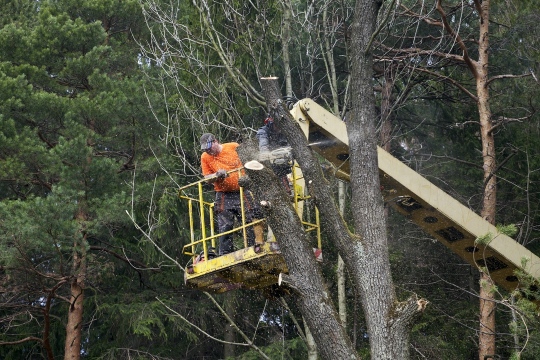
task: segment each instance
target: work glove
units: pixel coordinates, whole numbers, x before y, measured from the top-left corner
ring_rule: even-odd
[[[227,178],[227,174],[226,170],[222,169],[219,169],[216,173],[216,177],[219,179],[224,179],[226,176]]]

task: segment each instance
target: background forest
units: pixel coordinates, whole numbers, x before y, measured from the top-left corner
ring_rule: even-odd
[[[279,77],[287,103],[310,97],[346,122],[352,102],[349,41],[354,1],[311,0],[231,1],[89,0],[0,0],[0,291],[0,359],[61,359],[73,342],[80,342],[80,359],[304,359],[310,356],[302,317],[292,298],[268,298],[263,293],[239,290],[217,296],[185,288],[182,267],[189,261],[180,251],[190,240],[187,207],[177,196],[177,189],[200,178],[198,137],[204,132],[214,132],[222,142],[252,140],[267,114],[259,78],[272,75]],[[480,23],[474,1],[401,1],[383,1],[371,47],[374,55],[373,83],[378,115],[376,122],[380,145],[475,212],[481,212],[485,184],[475,78],[464,52],[474,59],[480,54],[477,36]],[[536,0],[491,1],[489,40],[489,101],[497,154],[497,224],[513,226],[515,240],[540,256],[540,117],[536,110],[540,105],[540,2]],[[389,247],[393,280],[400,298],[416,293],[430,302],[411,330],[411,359],[478,359],[479,272],[399,214],[388,209]],[[497,359],[540,359],[540,331],[533,292],[510,294],[495,288]],[[337,249],[323,239],[324,260],[320,265],[335,304],[339,303],[350,339],[360,355],[369,358],[369,337],[356,290],[339,260]],[[344,193],[343,216],[348,220],[354,210],[347,185],[331,179],[336,196]],[[461,40],[445,35],[445,21],[458,32]],[[81,334],[71,340],[67,324],[78,324]]]

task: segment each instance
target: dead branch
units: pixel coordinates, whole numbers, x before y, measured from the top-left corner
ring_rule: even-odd
[[[267,359],[269,360],[268,356],[262,352],[262,350],[255,345],[252,340],[250,340],[247,336],[236,324],[230,317],[227,313],[208,292],[204,292],[204,293],[214,304],[229,323],[242,337],[247,343],[247,345],[257,351],[262,357],[262,358]]]
[[[444,81],[447,82],[452,85],[459,89],[476,102],[477,100],[478,102],[478,97],[471,92],[467,89],[461,84],[457,81],[447,76],[441,75],[436,72],[421,68],[416,68],[415,66],[414,70],[428,74]]]
[[[465,62],[468,66],[472,73],[475,78],[478,78],[479,74],[476,68],[477,64],[474,60],[469,57],[468,50],[464,42],[459,34],[455,32],[455,30],[451,27],[449,23],[445,12],[442,6],[442,0],[437,0],[437,4],[436,8],[441,16],[444,28],[452,37],[457,43],[463,52],[463,58]],[[481,11],[478,12],[481,14]]]
[[[518,118],[508,118],[503,116],[499,117],[495,120],[497,122],[491,128],[488,133],[490,134],[494,132],[498,127],[511,123],[518,122],[522,122],[530,119],[535,113],[536,112],[533,112],[529,115],[524,117]]]
[[[44,342],[43,341],[42,339],[36,337],[32,337],[32,336],[30,337],[26,337],[26,338],[15,341],[5,342],[0,342],[0,346],[7,345],[15,345],[31,341],[36,341],[40,343]]]
[[[489,78],[486,83],[488,86],[492,81],[500,79],[517,78],[521,78],[531,76],[533,75],[532,72],[531,73],[519,75],[507,74],[503,75],[499,75]]]

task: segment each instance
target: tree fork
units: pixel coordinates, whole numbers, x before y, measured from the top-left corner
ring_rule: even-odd
[[[277,125],[287,137],[296,160],[302,169],[310,193],[318,207],[321,217],[328,228],[329,239],[336,244],[343,259],[352,276],[354,284],[360,291],[368,325],[373,356],[381,359],[408,358],[408,332],[416,316],[422,313],[427,302],[414,296],[403,302],[398,302],[393,291],[389,267],[384,267],[386,270],[382,276],[387,280],[381,281],[381,274],[376,270],[381,268],[373,263],[372,256],[377,252],[383,252],[388,250],[380,248],[380,244],[366,248],[364,241],[359,235],[351,233],[341,215],[338,206],[334,200],[328,181],[324,177],[322,170],[308,143],[304,134],[280,99],[277,79],[273,77],[261,79],[269,111]],[[363,226],[372,227],[368,224]]]
[[[270,169],[266,168],[260,170],[245,169],[249,179],[242,180],[242,185],[253,191],[259,200],[270,202],[273,205],[264,209],[268,224],[273,230],[290,273],[286,278],[289,286],[295,289],[297,293],[296,300],[317,344],[319,353],[323,359],[358,359],[357,354],[340,321],[337,312],[327,289],[321,272],[313,255],[312,250],[302,224],[280,182]],[[277,78],[262,78],[262,83],[269,110],[277,125],[286,133],[296,158],[300,159],[308,149],[305,137],[299,128],[290,129],[296,125],[292,120],[290,114],[282,102],[277,83]],[[238,151],[244,164],[253,159],[253,154],[257,154],[256,144],[248,142],[241,145]],[[301,139],[305,140],[302,151],[298,151],[298,143]],[[316,162],[313,163],[305,169],[315,167]],[[323,173],[319,170],[321,178]]]

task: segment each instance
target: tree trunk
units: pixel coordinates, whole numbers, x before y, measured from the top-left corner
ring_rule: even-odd
[[[266,168],[260,171],[245,170],[252,182],[241,184],[249,189],[253,190],[258,199],[266,200],[269,205],[265,209],[268,224],[273,230],[283,256],[288,266],[289,275],[281,274],[281,285],[293,293],[296,300],[316,343],[320,355],[325,359],[356,359],[356,354],[340,322],[318,266],[314,257],[308,238],[298,217],[287,195],[278,180],[270,169]],[[250,150],[247,143],[243,143],[239,152],[244,164],[256,152],[254,145]],[[265,184],[262,186],[255,186],[255,184]]]
[[[481,216],[495,226],[496,202],[496,177],[494,173],[496,168],[496,158],[494,136],[492,132],[491,110],[489,104],[488,70],[489,58],[489,20],[490,0],[483,0],[480,5],[479,11],[480,23],[479,46],[479,56],[476,68],[476,81],[482,148],[484,176],[484,189]],[[489,275],[482,270],[480,281],[480,312],[479,345],[479,359],[482,359],[495,356],[495,303],[492,290],[494,285]]]
[[[291,36],[290,31],[291,26],[292,10],[292,6],[290,0],[282,0],[283,14],[283,21],[282,34],[281,39],[282,43],[283,65],[285,77],[286,91],[286,96],[292,97],[292,80],[290,64],[290,59],[289,44]]]
[[[258,199],[267,201],[267,205],[264,209],[268,224],[272,228],[289,271],[289,275],[281,274],[281,285],[294,293],[294,297],[308,326],[312,333],[320,356],[325,359],[356,359],[357,355],[340,321],[326,286],[320,269],[313,255],[313,250],[309,243],[308,238],[287,194],[272,171],[268,168],[258,171],[246,169],[249,179],[244,179],[242,185],[253,191]],[[312,166],[300,166],[313,173],[313,166],[316,166],[317,177],[305,177],[317,182],[326,181],[311,151],[307,145],[307,140],[298,125],[294,123],[288,110],[282,101],[276,78],[262,78],[262,82],[270,112],[276,123],[287,136],[291,146],[296,147],[301,140],[303,144],[302,149],[309,152],[308,156]],[[237,150],[244,164],[253,159],[253,154],[257,153],[257,145],[246,142]],[[330,204],[335,204],[329,186],[325,195]],[[300,159],[303,154],[293,150],[296,159]],[[334,216],[339,216],[339,212],[335,211]]]
[[[482,271],[480,279],[480,302],[479,325],[479,359],[490,359],[495,358],[495,313],[496,307],[493,298],[492,291],[494,284],[490,276]]]
[[[84,291],[86,272],[86,235],[84,228],[85,215],[83,211],[80,211],[77,218],[81,227],[81,236],[76,236],[74,243],[72,271],[72,278],[70,286],[70,302],[68,313],[68,317],[66,327],[66,334],[64,360],[79,360],[81,353],[82,327],[83,323],[83,313]]]
[[[367,222],[358,224],[369,240],[364,243],[359,236],[350,232],[341,216],[330,187],[302,131],[280,99],[277,78],[263,78],[262,83],[269,110],[277,124],[286,135],[304,175],[308,189],[319,209],[321,219],[327,228],[330,240],[335,243],[353,279],[355,286],[359,289],[367,320],[373,359],[406,359],[408,355],[408,333],[414,317],[424,309],[426,302],[413,296],[403,303],[397,303],[391,280],[386,243],[385,218],[374,214],[382,212],[383,206],[378,183],[378,169],[376,161],[376,144],[366,152],[367,157],[362,157],[354,151],[365,148],[351,146],[351,163],[358,161],[356,168],[364,166],[371,175],[366,177],[370,182],[353,183],[353,192],[360,191],[358,186],[370,188],[362,201],[362,216],[369,207],[374,213],[367,216]],[[255,171],[247,169],[247,173],[252,181],[246,180],[244,185],[253,190],[259,199],[268,201],[267,218],[270,226],[274,229],[284,257],[290,272],[289,276],[282,275],[283,283],[294,291],[301,310],[315,338],[320,355],[327,359],[356,358],[356,353],[340,322],[328,296],[319,268],[315,264],[313,256],[305,256],[312,251],[306,243],[305,234],[283,190],[270,170]],[[251,159],[256,151],[247,144],[243,144],[239,152],[244,164]],[[376,137],[372,122],[369,135],[373,141]],[[371,109],[374,114],[373,98],[367,97],[371,101]],[[353,130],[353,139],[358,140]],[[371,78],[367,77],[369,85]]]
[[[338,261],[336,273],[337,277],[338,291],[338,303],[339,315],[342,325],[347,329],[347,311],[346,294],[345,281],[346,283],[345,274],[345,265],[341,256],[338,254]],[[340,180],[338,187],[338,202],[341,216],[344,216],[345,208],[345,184]]]
[[[370,47],[381,1],[362,0],[356,3],[355,14],[351,28],[351,73],[355,75],[351,79],[351,111],[347,126],[349,142],[352,196],[352,203],[355,208],[353,213],[356,230],[364,242],[363,253],[359,258],[360,263],[358,288],[366,320],[370,340],[371,356],[375,359],[407,359],[409,355],[409,327],[415,314],[424,307],[426,303],[418,300],[414,297],[403,303],[398,304],[391,276],[388,253],[386,224],[378,174],[377,149],[375,123],[376,118],[375,103],[372,84],[373,70],[372,54]]]
[[[84,277],[82,274],[75,277],[71,283],[70,290],[71,298],[71,302],[68,313],[68,321],[66,327],[65,360],[76,360],[80,359],[83,312],[84,288]],[[79,267],[82,272],[84,265],[84,260],[78,258]]]

